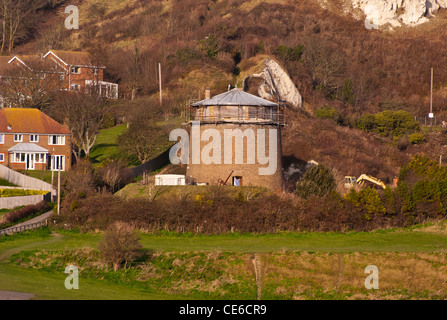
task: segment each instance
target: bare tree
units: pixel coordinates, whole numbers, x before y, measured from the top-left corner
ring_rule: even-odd
[[[90,86],[88,95],[82,92],[60,92],[57,96],[54,103],[48,108],[48,112],[54,117],[60,121],[67,123],[72,134],[74,143],[77,148],[74,153],[77,162],[81,157],[81,150],[88,159],[91,149],[96,141],[97,136],[102,125],[108,108],[108,105],[105,99],[99,96],[97,88]]]
[[[329,43],[323,39],[313,38],[306,43],[304,54],[304,62],[312,78],[312,83],[314,87],[326,88],[330,90],[337,86],[337,80],[342,75],[344,68],[344,62],[341,55],[338,51],[333,49]]]
[[[47,108],[54,98],[58,89],[58,84],[59,74],[55,72],[53,73],[46,72],[38,62],[39,59],[34,59],[37,61],[31,62],[27,62],[26,66],[14,68],[7,72],[3,75],[2,90],[2,96],[6,104],[13,107],[35,107],[41,109]]]
[[[125,174],[127,169],[123,161],[119,160],[111,159],[107,159],[105,162],[100,164],[99,168],[99,172],[101,176],[102,181],[109,187],[112,192],[115,192],[116,187],[123,183],[126,177]]]
[[[30,23],[33,19],[37,10],[48,4],[48,0],[0,0],[0,13],[2,32],[2,39],[1,52],[5,51],[7,45],[10,54],[13,51],[15,44],[19,39],[27,36],[30,27]]]
[[[147,162],[153,155],[157,146],[160,146],[160,142],[167,141],[169,136],[167,128],[158,126],[149,120],[145,121],[141,121],[130,124],[128,130],[118,137],[118,148],[130,156],[136,156],[141,163]]]

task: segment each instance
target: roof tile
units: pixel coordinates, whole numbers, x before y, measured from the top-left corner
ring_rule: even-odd
[[[47,134],[70,134],[69,129],[65,126],[60,124],[39,110],[34,108],[4,108],[0,110],[0,133],[24,133]],[[8,130],[8,125],[10,125],[12,129]]]

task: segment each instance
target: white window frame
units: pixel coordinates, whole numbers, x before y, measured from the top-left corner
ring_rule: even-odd
[[[4,144],[5,142],[5,134],[0,134],[0,144]]]
[[[5,154],[4,153],[0,153],[0,162],[4,162],[5,160]]]
[[[26,163],[26,153],[16,152],[12,153],[11,152],[12,159],[11,157],[11,162],[14,163]],[[23,156],[23,161],[22,158],[22,154]]]
[[[30,142],[39,142],[39,135],[35,134],[30,134]],[[36,137],[36,140],[33,140],[32,137]]]
[[[49,135],[48,138],[48,145],[65,145],[65,136],[63,135]],[[53,137],[56,137],[56,143],[53,143]]]
[[[56,163],[60,163],[61,165],[61,171],[64,171],[65,167],[65,156],[63,155],[54,155],[53,157],[52,155],[51,170],[56,171],[58,171],[58,166],[56,166]]]
[[[35,163],[46,163],[47,154],[43,153],[36,153],[35,156]]]
[[[23,134],[14,134],[14,142],[23,142]],[[20,137],[20,139],[16,139],[16,137]]]

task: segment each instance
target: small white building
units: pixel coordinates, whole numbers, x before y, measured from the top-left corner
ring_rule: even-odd
[[[156,175],[155,178],[155,185],[173,186],[178,185],[186,185],[186,180],[185,175],[167,174],[164,174],[160,175]]]

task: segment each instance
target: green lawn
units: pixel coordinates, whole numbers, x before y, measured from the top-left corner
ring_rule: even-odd
[[[333,253],[340,252],[344,253],[363,252],[397,252],[435,252],[443,253],[447,252],[447,242],[446,221],[432,225],[427,225],[404,229],[379,231],[367,233],[357,232],[343,234],[339,233],[290,233],[261,235],[245,234],[227,234],[210,236],[186,234],[167,233],[153,234],[141,234],[141,242],[144,248],[153,250],[157,252],[195,252],[199,251],[210,252],[270,253],[277,252],[326,252]],[[71,231],[53,230],[44,230],[8,237],[0,238],[0,273],[2,277],[0,284],[0,291],[14,291],[35,294],[37,299],[185,299],[180,296],[142,292],[137,288],[119,286],[108,282],[92,279],[85,279],[81,282],[82,290],[66,290],[63,281],[66,276],[63,272],[57,274],[31,269],[23,269],[8,262],[10,256],[15,253],[30,250],[63,250],[87,247],[96,248],[101,238],[101,233],[89,233],[85,234]]]
[[[93,163],[99,163],[104,160],[116,157],[119,157],[119,152],[117,148],[116,142],[119,135],[123,133],[126,129],[126,125],[122,124],[114,127],[101,130],[98,136],[95,144],[92,148],[90,152],[90,158]]]
[[[52,173],[52,171],[48,170],[49,171],[33,170],[20,170],[17,172],[19,172],[28,176],[36,178],[44,181],[50,184],[51,184],[52,179],[52,175],[53,177],[53,182],[56,183],[57,181],[58,172],[54,170],[54,176]],[[65,175],[65,171],[61,171],[61,176]]]

